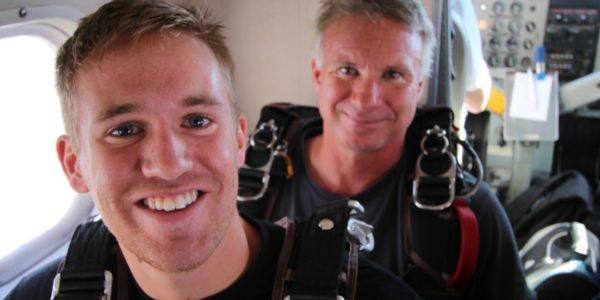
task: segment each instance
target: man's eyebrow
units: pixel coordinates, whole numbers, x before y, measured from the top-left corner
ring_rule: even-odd
[[[183,100],[181,104],[185,107],[187,107],[199,105],[210,105],[210,106],[218,104],[218,102],[215,98],[207,96],[201,96],[197,97],[188,97]]]
[[[357,65],[354,62],[348,59],[342,59],[334,61],[335,64],[339,66],[352,66]]]
[[[119,105],[109,106],[109,107],[105,109],[97,116],[96,121],[97,122],[102,122],[118,116],[121,115],[133,112],[140,111],[141,109],[140,107],[133,104],[121,104]]]
[[[142,110],[140,106],[133,104],[128,103],[118,105],[110,106],[101,112],[96,118],[96,122],[102,122],[121,115],[134,112],[138,112]],[[209,106],[216,105],[219,103],[217,100],[212,97],[207,97],[202,96],[198,97],[190,97],[184,98],[181,102],[183,107],[188,107],[200,105],[205,105]]]

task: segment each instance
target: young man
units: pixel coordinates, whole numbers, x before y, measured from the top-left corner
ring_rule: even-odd
[[[284,237],[284,228],[242,217],[237,213],[236,202],[238,178],[237,171],[243,162],[246,136],[246,119],[238,111],[233,95],[232,80],[233,64],[221,33],[221,26],[208,19],[205,14],[194,9],[158,1],[117,0],[105,4],[95,13],[83,19],[74,35],[61,48],[57,60],[58,85],[67,134],[58,138],[57,152],[64,171],[72,187],[78,192],[91,194],[106,226],[115,238],[124,261],[115,263],[114,269],[125,269],[127,293],[120,289],[119,295],[128,299],[201,299],[271,299],[278,260]],[[391,274],[370,267],[358,278],[357,299],[398,299],[415,295],[404,284]],[[58,266],[54,263],[22,282],[7,299],[48,299]]]
[[[367,256],[396,274],[403,276],[409,271],[408,255],[402,238],[404,227],[401,207],[410,200],[406,182],[408,169],[416,163],[406,155],[409,138],[407,131],[414,119],[418,101],[429,73],[435,41],[433,28],[419,0],[324,0],[317,25],[319,37],[318,52],[312,62],[312,78],[318,97],[318,108],[323,121],[309,123],[302,129],[300,141],[292,154],[294,174],[283,186],[270,220],[276,220],[284,216],[305,217],[313,209],[325,203],[348,199],[358,200],[366,209],[364,220],[374,226],[375,250]],[[480,235],[479,255],[474,276],[464,289],[448,293],[466,299],[521,299],[533,297],[527,287],[510,225],[500,203],[484,185],[470,201],[470,205],[478,220]],[[412,237],[420,243],[419,255],[439,274],[447,280],[456,269],[460,237],[460,230],[455,220],[448,225],[433,213],[421,211],[412,206],[423,226],[413,226],[418,231],[430,232]],[[416,284],[425,283],[424,294],[437,292],[429,289],[425,279]]]

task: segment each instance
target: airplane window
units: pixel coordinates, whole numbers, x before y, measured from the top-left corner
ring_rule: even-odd
[[[0,138],[2,142],[0,149],[0,186],[3,196],[1,201],[0,218],[0,258],[9,253],[54,225],[61,219],[69,207],[74,195],[63,174],[55,152],[55,142],[57,137],[64,132],[61,119],[59,99],[55,90],[54,65],[57,46],[44,38],[32,35],[21,35],[0,39],[0,107]]]

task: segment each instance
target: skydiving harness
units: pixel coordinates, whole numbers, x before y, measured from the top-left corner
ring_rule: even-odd
[[[479,249],[479,237],[478,222],[470,206],[470,198],[479,188],[483,174],[482,166],[477,155],[467,142],[459,140],[452,125],[453,119],[452,111],[446,107],[430,107],[418,109],[416,117],[407,133],[406,154],[410,161],[417,161],[413,172],[409,174],[410,196],[411,201],[402,201],[401,206],[404,249],[409,261],[408,270],[405,278],[412,287],[412,282],[418,282],[427,277],[442,284],[451,295],[459,295],[471,281],[476,268]],[[249,135],[244,166],[239,171],[240,188],[238,194],[238,201],[252,215],[270,219],[279,194],[285,181],[293,176],[294,172],[290,155],[299,141],[302,127],[309,121],[320,117],[317,108],[286,103],[273,103],[263,107],[256,129]],[[449,276],[435,271],[414,249],[413,245],[418,245],[419,240],[413,238],[412,221],[413,217],[411,211],[414,207],[438,215],[441,219],[455,213],[460,224],[460,252],[454,273]],[[475,184],[466,193],[462,169],[455,156],[455,148],[458,143],[475,162],[477,177]],[[400,191],[399,196],[406,192]],[[425,292],[430,287],[424,287]]]
[[[273,300],[281,300],[310,299],[353,300],[356,287],[358,254],[358,250],[373,248],[373,239],[370,226],[355,218],[364,212],[364,208],[356,201],[334,203],[318,209],[308,220],[294,221],[284,219],[281,224],[286,230],[281,252],[278,262],[272,294]],[[59,272],[54,279],[51,299],[114,299],[129,299],[129,274],[124,259],[114,238],[102,221],[93,221],[78,226],[71,240],[67,254]]]

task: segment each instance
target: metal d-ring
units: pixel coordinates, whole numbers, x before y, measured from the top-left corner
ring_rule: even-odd
[[[434,135],[440,138],[444,141],[444,146],[441,148],[440,153],[446,153],[448,149],[449,145],[449,141],[447,137],[446,136],[446,130],[441,128],[436,124],[433,128],[427,130],[425,135],[422,139],[420,144],[422,151],[424,155],[429,155],[429,152],[425,145],[426,140],[431,136]]]
[[[260,124],[259,128],[253,131],[249,139],[249,143],[251,147],[255,147],[257,143],[256,138],[257,134],[267,129],[271,131],[271,141],[266,146],[267,149],[272,149],[276,143],[278,138],[277,137],[277,131],[278,129],[273,119],[272,119],[267,122],[264,122]]]

